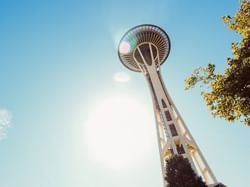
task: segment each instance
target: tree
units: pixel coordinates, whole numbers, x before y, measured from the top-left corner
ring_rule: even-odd
[[[166,175],[165,180],[169,182],[168,183],[167,187],[207,187],[207,185],[203,182],[201,177],[198,177],[194,171],[193,170],[190,163],[189,163],[188,159],[184,158],[183,157],[179,155],[176,155],[174,156],[165,162],[167,162],[166,167]]]
[[[240,43],[232,43],[232,52],[233,56],[227,59],[228,66],[223,73],[215,73],[215,64],[210,64],[206,67],[202,67],[195,69],[193,73],[189,78],[185,80],[185,85],[187,89],[193,88],[197,83],[201,83],[203,85],[207,85],[207,87],[203,87],[203,91],[201,93],[204,99],[206,104],[211,111],[213,115],[223,118],[228,121],[232,122],[238,120],[249,126],[250,124],[250,1],[245,0],[240,3],[240,8],[234,17],[226,16],[223,17],[224,23],[232,30],[242,36],[242,39]]]

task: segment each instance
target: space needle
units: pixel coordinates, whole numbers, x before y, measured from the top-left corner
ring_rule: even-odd
[[[122,38],[119,44],[118,55],[123,65],[133,71],[143,73],[146,79],[151,92],[155,117],[158,143],[164,186],[165,186],[169,183],[164,180],[165,175],[166,161],[175,155],[182,155],[183,157],[188,159],[194,171],[199,175],[201,175],[206,184],[212,187],[218,186],[217,180],[193,137],[182,118],[168,92],[164,84],[161,74],[160,67],[166,60],[170,51],[170,40],[166,32],[158,26],[146,24],[137,26],[129,30]]]

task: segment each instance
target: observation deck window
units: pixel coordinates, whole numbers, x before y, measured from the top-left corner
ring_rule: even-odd
[[[167,106],[164,100],[163,99],[161,100],[163,108],[167,108]]]
[[[174,124],[170,124],[169,126],[172,136],[177,136],[178,134],[176,128]]]
[[[172,118],[169,111],[165,111],[165,114],[167,121],[171,121],[172,119]]]
[[[177,146],[177,150],[178,154],[185,154],[185,151],[182,144],[178,145]]]

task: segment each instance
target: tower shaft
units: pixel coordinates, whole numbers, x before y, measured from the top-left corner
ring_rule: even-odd
[[[142,50],[139,45],[135,50],[138,54],[135,53],[135,57],[137,65],[144,74],[147,80],[151,93],[153,101],[156,124],[158,143],[161,163],[163,179],[165,178],[166,166],[165,160],[169,159],[172,155],[182,155],[183,157],[188,159],[194,171],[199,175],[201,175],[207,184],[213,184],[217,182],[217,181],[212,171],[206,161],[193,137],[184,122],[180,114],[174,104],[163,82],[160,71],[159,54],[158,50],[154,56],[153,52],[153,44],[149,42],[149,43],[142,45],[148,45],[149,54],[146,58]],[[164,180],[164,186],[166,185],[167,181]]]
[[[220,183],[218,183],[213,173],[201,152],[198,146],[173,102],[163,82],[160,71],[160,66],[164,63],[168,56],[170,51],[170,41],[166,32],[159,27],[154,25],[144,24],[135,27],[129,30],[122,38],[119,45],[118,55],[124,66],[133,71],[143,73],[148,83],[151,92],[153,103],[155,116],[157,135],[161,164],[164,186],[168,183],[165,179],[166,165],[166,161],[175,155],[181,155],[188,160],[196,174],[202,176],[203,180],[207,183],[209,187],[214,187],[225,186]]]

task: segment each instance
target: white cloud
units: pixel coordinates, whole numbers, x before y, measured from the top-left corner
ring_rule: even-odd
[[[11,116],[9,112],[10,111],[8,111],[5,109],[0,109],[0,140],[4,138],[5,137],[6,137],[7,130],[10,126],[11,122]]]
[[[117,82],[128,82],[130,79],[130,77],[127,73],[123,72],[118,72],[114,74],[113,79]]]

